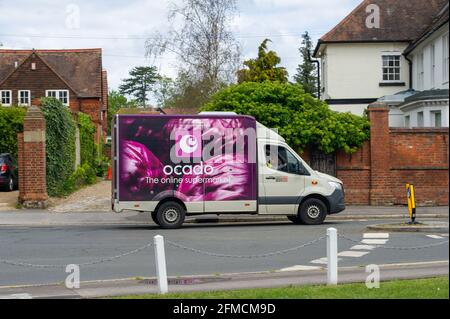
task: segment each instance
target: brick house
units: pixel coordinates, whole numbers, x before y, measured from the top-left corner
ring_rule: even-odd
[[[82,112],[89,115],[97,127],[96,143],[106,136],[108,101],[108,95],[107,72],[102,68],[102,49],[76,49],[74,50],[0,50],[0,104],[7,107],[14,105],[22,106],[39,105],[41,97],[54,97],[62,101],[73,113]]]

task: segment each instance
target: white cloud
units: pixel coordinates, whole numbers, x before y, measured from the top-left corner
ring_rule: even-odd
[[[164,31],[167,27],[166,17],[168,1],[137,0],[100,0],[96,1],[82,0],[0,0],[0,12],[8,14],[0,14],[0,41],[6,48],[84,48],[101,47],[104,51],[104,67],[108,70],[110,87],[115,89],[133,66],[152,63],[145,58],[145,38],[154,30]],[[300,42],[300,36],[305,30],[309,31],[315,40],[326,32],[350,12],[361,0],[239,0],[240,15],[234,20],[233,26],[237,39],[241,42],[244,59],[256,55],[258,45],[266,37],[273,39],[270,48],[278,52],[291,75],[295,74],[295,69],[300,60],[298,53]],[[167,76],[175,76],[175,56],[167,54],[154,63]],[[67,27],[68,12],[66,7],[71,4],[77,5],[80,10],[80,29],[72,29]],[[42,37],[29,37],[33,35]]]

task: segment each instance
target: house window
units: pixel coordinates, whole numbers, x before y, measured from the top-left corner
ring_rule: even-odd
[[[21,106],[30,106],[31,104],[31,92],[28,90],[19,90],[18,93],[18,104]]]
[[[11,106],[12,102],[12,91],[10,90],[4,90],[0,91],[0,104],[4,106]]]
[[[433,43],[430,48],[431,70],[431,87],[434,88],[435,84],[435,72],[436,68],[435,61],[435,46]]]
[[[47,90],[46,93],[46,97],[52,97],[57,99],[61,101],[64,105],[69,106],[69,91],[67,90]]]
[[[405,126],[406,128],[410,128],[410,116],[408,115],[409,116],[405,116],[404,121],[405,119]]]
[[[418,112],[417,115],[417,126],[420,127],[424,127],[424,113],[422,112]]]
[[[437,128],[441,128],[442,126],[442,115],[441,111],[433,111],[432,110],[431,115],[432,126]]]
[[[386,82],[397,82],[401,80],[401,56],[399,55],[384,55],[382,56],[383,64],[383,81]]]
[[[417,72],[418,88],[419,90],[423,89],[424,85],[424,57],[423,53],[422,53],[418,55],[417,68]]]
[[[443,83],[447,83],[449,80],[449,34],[446,34],[443,38]]]

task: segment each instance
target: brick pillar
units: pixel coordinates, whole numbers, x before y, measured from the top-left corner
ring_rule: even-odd
[[[390,191],[390,144],[389,121],[389,107],[384,103],[376,102],[369,105],[368,109],[369,113],[369,118],[371,126],[370,133],[371,133],[370,140],[371,171],[370,178],[370,205],[388,205],[393,203],[393,197]]]
[[[48,197],[46,183],[46,153],[45,132],[46,128],[45,119],[40,109],[36,106],[30,106],[24,119],[24,132],[18,134],[19,168],[19,203],[25,208],[36,209],[45,209],[48,205]]]

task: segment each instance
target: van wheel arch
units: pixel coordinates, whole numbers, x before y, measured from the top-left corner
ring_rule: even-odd
[[[165,198],[158,203],[154,211],[155,212],[157,212],[161,206],[162,205],[165,203],[170,202],[175,202],[181,205],[186,212],[187,212],[187,208],[184,202],[178,198],[174,197],[169,197]]]
[[[327,214],[329,214],[330,210],[330,205],[328,200],[326,197],[319,194],[311,194],[302,199],[299,205],[297,213],[299,213],[302,205],[305,201],[312,198],[317,199],[323,202],[325,205],[327,209]]]

